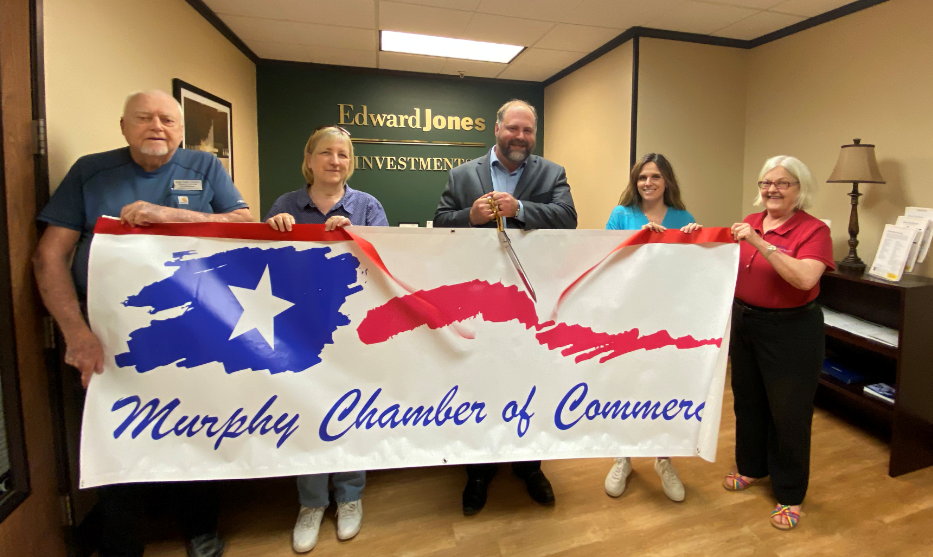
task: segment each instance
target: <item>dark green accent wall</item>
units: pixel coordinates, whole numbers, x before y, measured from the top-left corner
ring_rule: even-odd
[[[486,147],[434,146],[410,146],[355,144],[355,155],[360,156],[474,159],[485,154],[495,142],[494,132],[495,112],[505,102],[514,98],[526,100],[537,108],[539,121],[535,154],[543,153],[543,85],[538,83],[449,77],[291,63],[263,62],[257,66],[257,86],[261,217],[280,195],[305,185],[301,170],[303,147],[315,127],[339,123],[338,104],[352,104],[357,112],[365,104],[370,114],[413,115],[415,106],[420,109],[422,127],[425,123],[425,109],[431,108],[433,115],[485,118],[485,131],[445,130],[421,131],[417,129],[349,125],[343,126],[356,138],[473,142],[485,143]],[[390,223],[417,222],[422,226],[432,218],[448,176],[447,171],[358,169],[348,182],[352,187],[373,194],[384,206]]]

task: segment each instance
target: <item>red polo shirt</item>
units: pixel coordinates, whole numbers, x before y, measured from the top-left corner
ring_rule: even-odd
[[[740,243],[740,261],[736,286],[735,297],[749,305],[768,308],[789,308],[803,306],[816,298],[819,292],[819,283],[810,290],[798,290],[781,277],[761,253],[746,241]],[[766,233],[762,233],[765,212],[748,215],[744,220],[768,242],[785,254],[798,259],[813,259],[824,263],[831,271],[834,267],[830,229],[827,224],[799,209],[793,216],[780,226]]]

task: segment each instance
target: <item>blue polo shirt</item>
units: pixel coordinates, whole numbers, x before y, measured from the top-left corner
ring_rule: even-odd
[[[75,162],[37,219],[55,226],[82,232],[73,259],[72,272],[79,297],[83,300],[86,295],[89,251],[95,225],[99,216],[119,217],[122,207],[137,201],[143,201],[162,206],[184,209],[204,213],[225,213],[248,207],[229,175],[215,156],[206,152],[177,149],[170,161],[152,172],[147,172],[132,159],[129,147],[85,156]]]
[[[620,206],[614,208],[606,225],[606,229],[611,230],[639,230],[645,225],[649,223],[648,218],[637,205],[633,206]],[[678,209],[671,207],[667,207],[667,211],[661,225],[666,228],[671,229],[679,229],[696,221],[688,211]]]
[[[294,191],[284,194],[276,200],[265,216],[266,220],[278,214],[287,213],[294,217],[296,224],[324,224],[329,217],[336,216],[342,216],[348,218],[354,226],[389,226],[383,206],[375,197],[367,193],[353,189],[345,183],[344,194],[338,202],[325,214],[318,209],[311,199],[306,186]]]

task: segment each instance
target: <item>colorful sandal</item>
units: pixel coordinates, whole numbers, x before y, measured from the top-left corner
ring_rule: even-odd
[[[800,514],[791,510],[791,506],[778,504],[772,512],[771,515],[771,525],[780,530],[790,530],[796,527],[799,521]],[[774,519],[779,517],[783,517],[787,519],[788,524],[780,523]]]
[[[725,476],[723,483],[724,488],[729,491],[742,491],[750,487],[753,483],[758,481],[758,479],[750,478],[741,475],[736,472],[731,472]]]

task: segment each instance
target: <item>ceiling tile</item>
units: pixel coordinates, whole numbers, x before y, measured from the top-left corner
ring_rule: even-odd
[[[303,45],[264,41],[253,40],[248,42],[248,46],[261,58],[267,59],[306,62],[310,62],[310,55],[307,47]]]
[[[619,29],[627,29],[633,26],[642,26],[673,9],[678,5],[682,4],[684,0],[585,0],[568,15],[562,18],[561,22]]]
[[[265,4],[273,6],[277,4],[281,6],[282,19],[293,21],[373,29],[375,28],[375,0],[275,0],[270,4],[268,0],[254,1],[258,4]]]
[[[787,0],[776,5],[770,9],[776,12],[807,17],[812,17],[853,2],[853,0]]]
[[[608,42],[623,32],[623,30],[567,24],[559,24],[533,46],[547,49],[572,51],[589,53]]]
[[[551,50],[534,47],[526,50],[513,61],[511,65],[521,67],[527,67],[529,66],[562,69],[583,57],[586,53]]]
[[[453,9],[465,11],[475,11],[481,0],[402,0],[403,3],[410,4]]]
[[[466,76],[494,78],[506,68],[505,64],[452,59],[447,59],[446,63],[439,73],[456,75],[462,70]]]
[[[376,67],[376,51],[370,51],[356,50],[325,47],[306,47],[310,52],[310,61],[315,63],[350,66],[367,67]]]
[[[424,56],[389,52],[380,52],[378,57],[379,61],[379,68],[395,70],[412,71],[428,73],[440,73],[448,59],[441,57]]]
[[[454,38],[460,38],[473,15],[472,12],[403,4],[383,1],[380,5],[379,12],[379,23],[380,29]]]
[[[692,1],[687,1],[670,12],[649,22],[650,27],[667,30],[692,33],[707,34],[747,18],[759,12],[751,9]]]
[[[244,41],[261,40],[259,41],[289,43],[361,50],[376,49],[376,34],[374,30],[322,25],[226,15],[221,15],[222,20]]]
[[[530,46],[534,44],[552,28],[555,24],[548,22],[518,19],[504,16],[475,13],[460,38],[472,40],[526,46]]]
[[[225,14],[238,15],[252,17],[269,17],[270,12],[281,10],[274,2],[276,1],[263,3],[252,0],[205,0],[205,4],[216,14]]]
[[[501,79],[509,79],[540,82],[545,80],[561,70],[554,71],[550,69],[530,66],[528,67],[510,67],[497,76]]]
[[[484,13],[509,16],[519,18],[533,19],[557,22],[570,15],[583,0],[482,0],[475,11]]]
[[[717,36],[745,40],[751,40],[796,23],[803,21],[803,17],[767,12],[760,12],[760,13],[737,23],[716,31],[713,34]]]

